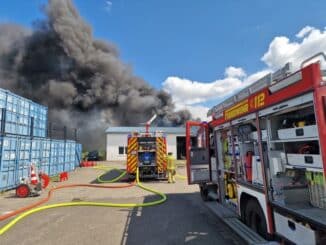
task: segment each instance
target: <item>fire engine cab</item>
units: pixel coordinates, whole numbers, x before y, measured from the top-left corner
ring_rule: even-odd
[[[212,108],[207,114],[213,118],[210,122],[187,122],[186,126],[187,148],[187,164],[188,184],[199,184],[201,195],[205,201],[210,199],[218,202],[212,204],[221,207],[234,214],[246,225],[266,239],[276,239],[296,244],[326,244],[326,188],[325,184],[326,162],[326,72],[321,69],[320,60],[326,60],[325,53],[320,53],[303,62],[299,70],[292,73],[290,63],[274,73],[269,74]],[[195,136],[197,140],[191,140]],[[324,59],[315,60],[320,57]]]

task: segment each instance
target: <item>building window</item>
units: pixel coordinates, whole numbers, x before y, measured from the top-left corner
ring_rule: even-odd
[[[125,154],[129,153],[128,152],[128,147],[125,147]]]
[[[123,146],[119,146],[119,155],[123,155],[124,153],[124,147]]]

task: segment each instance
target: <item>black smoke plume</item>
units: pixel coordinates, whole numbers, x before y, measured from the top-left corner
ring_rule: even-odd
[[[181,125],[191,116],[188,111],[175,112],[171,97],[163,91],[157,91],[150,86],[142,79],[133,74],[131,67],[121,61],[117,48],[112,44],[105,41],[94,39],[91,28],[79,15],[71,0],[49,0],[49,4],[43,8],[48,18],[36,21],[32,30],[28,30],[20,26],[12,24],[0,24],[0,86],[49,107],[49,120],[73,128],[77,128],[80,139],[86,149],[96,149],[105,145],[105,127],[110,126],[119,126],[138,125],[146,121],[156,112],[159,117],[159,125],[172,126]]]

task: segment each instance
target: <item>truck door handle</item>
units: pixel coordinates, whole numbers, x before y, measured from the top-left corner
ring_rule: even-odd
[[[288,107],[288,104],[282,104],[284,105],[277,106],[273,108],[274,111],[280,109],[284,109],[282,108]]]
[[[280,106],[279,105],[279,109],[281,109],[289,106],[287,105],[289,104],[285,104]]]

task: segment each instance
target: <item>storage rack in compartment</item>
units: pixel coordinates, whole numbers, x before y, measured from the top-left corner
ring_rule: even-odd
[[[276,116],[271,119],[271,135],[272,137],[270,142],[277,145],[280,150],[286,154],[283,157],[283,162],[285,162],[286,168],[304,168],[310,171],[321,171],[323,166],[320,152],[318,130],[313,112],[313,105],[307,105],[307,107],[301,109]]]
[[[270,136],[270,166],[271,180],[273,184],[273,200],[285,206],[311,203],[315,207],[326,208],[325,195],[325,187],[323,175],[323,166],[320,151],[319,137],[314,112],[314,108],[312,102],[290,110],[281,112],[270,117],[269,122]]]
[[[239,161],[239,149],[238,138],[236,134],[231,129],[224,132],[221,138],[223,161],[223,172],[222,176],[223,182],[225,186],[225,204],[230,208],[236,212],[237,206],[236,181],[236,162]]]
[[[226,173],[231,174],[235,174],[236,160],[237,162],[240,158],[239,157],[239,147],[238,140],[237,136],[232,133],[231,130],[227,131],[225,140],[226,140],[227,147],[228,148],[223,150],[227,152],[224,152],[224,167],[223,171]]]
[[[239,140],[240,160],[239,168],[240,174],[238,175],[240,179],[246,181],[247,183],[255,185],[257,187],[262,187],[263,183],[262,168],[260,159],[258,139],[258,132],[255,125],[256,125],[255,121],[248,121],[247,123],[243,124],[238,127]],[[264,144],[267,139],[267,134],[265,129],[261,131],[261,138]]]

